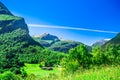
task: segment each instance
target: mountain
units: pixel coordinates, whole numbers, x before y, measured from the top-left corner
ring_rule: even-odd
[[[61,39],[56,36],[46,33],[45,33],[41,35],[34,35],[33,38],[35,40],[41,44],[42,46],[46,47],[51,50],[56,51],[67,53],[68,53],[68,52],[70,49],[75,47],[81,44],[84,44],[82,43],[77,41],[65,40]],[[90,47],[86,45],[89,50],[91,50],[91,48]]]
[[[27,25],[22,17],[15,16],[3,5],[0,1],[0,37],[2,37],[3,37],[2,39],[0,39],[3,40],[3,41],[1,41],[1,45],[2,44],[4,43],[4,38],[4,37],[2,36],[8,35],[11,36],[9,40],[12,39],[13,39],[15,43],[15,40],[18,40],[18,42],[21,41],[19,42],[24,41],[28,42],[27,43],[26,46],[31,45],[40,45],[40,44],[36,42],[30,37],[29,32]],[[9,39],[5,39],[6,41]],[[18,36],[15,36],[16,35]]]
[[[0,2],[0,14],[12,15],[12,13],[8,10],[6,6],[3,6],[5,5]]]
[[[101,46],[102,46],[111,39],[102,39],[104,40],[100,40],[94,43],[93,43],[92,47]]]
[[[41,35],[40,39],[43,40],[49,40],[60,41],[58,37],[50,34],[49,33],[45,33]]]
[[[108,44],[113,44],[117,45],[120,44],[120,33],[117,34],[117,35],[106,43],[105,42],[104,46]]]
[[[35,35],[34,34],[33,39],[41,44],[41,45],[45,47],[49,47],[56,42],[60,41],[60,39],[56,36],[46,33],[45,33],[41,35]]]
[[[19,55],[26,54],[35,53],[37,49],[33,47],[38,46],[39,46],[39,49],[42,49],[42,47],[39,43],[35,41],[30,37],[29,32],[27,25],[22,17],[14,16],[0,1],[0,73],[1,73],[7,70],[16,71],[16,73],[18,73],[21,71],[17,69],[21,69],[19,68],[24,65],[23,62],[20,61]],[[32,48],[30,51],[31,46]],[[25,52],[26,51],[28,52]]]
[[[49,47],[50,50],[59,51],[59,52],[63,52],[67,53],[70,49],[75,47],[81,44],[82,44],[82,43],[74,41],[65,40],[63,41],[56,42]]]

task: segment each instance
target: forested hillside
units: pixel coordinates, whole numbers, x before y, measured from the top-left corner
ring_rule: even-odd
[[[108,44],[112,44],[119,45],[120,43],[120,33],[117,34],[117,35],[105,44],[104,46]]]
[[[64,55],[64,54],[56,52],[53,52],[43,48],[39,43],[33,40],[29,34],[29,31],[27,25],[22,17],[14,16],[0,1],[0,73],[2,73],[9,70],[15,73],[16,74],[20,74],[23,72],[19,69],[24,66],[24,63],[37,63],[44,62],[46,66],[53,66],[55,64],[57,65],[60,60]],[[54,56],[54,58],[56,59],[52,60]]]

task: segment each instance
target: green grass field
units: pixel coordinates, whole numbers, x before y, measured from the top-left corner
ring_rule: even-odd
[[[71,80],[120,80],[120,66],[109,66],[107,67],[103,67],[100,69],[93,69],[87,70],[81,73],[79,72],[75,74],[72,76],[71,75]]]
[[[76,74],[66,75],[67,74],[61,75],[61,71],[57,68],[54,68],[54,70],[50,71],[40,69],[38,64],[25,64],[26,67],[24,67],[25,71],[29,74],[27,75],[34,74],[36,78],[36,80],[120,80],[120,66],[110,66],[98,68],[100,67],[97,68],[96,66],[94,69],[92,69],[82,71],[78,70],[77,72],[74,73]],[[32,78],[31,80],[33,80]],[[54,75],[51,75],[52,74]]]
[[[38,77],[46,77],[50,75],[50,74],[54,74],[59,75],[60,71],[58,68],[53,68],[53,70],[48,71],[50,70],[42,70],[39,66],[39,64],[25,64],[25,67],[24,68],[28,75],[33,74]]]

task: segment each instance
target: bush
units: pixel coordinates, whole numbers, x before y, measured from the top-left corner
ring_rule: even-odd
[[[80,66],[77,60],[75,61],[70,61],[66,63],[66,67],[64,68],[66,68],[66,72],[69,72],[74,73],[77,69],[78,71],[79,66]]]
[[[37,80],[37,77],[33,74],[32,74],[28,75],[28,77],[24,80]]]
[[[9,70],[15,74],[21,74],[20,68],[13,67]]]
[[[66,73],[67,72],[72,72],[72,73],[76,71],[76,69],[77,71],[79,67],[85,68],[89,68],[88,67],[90,63],[90,59],[91,57],[89,53],[88,52],[87,48],[83,45],[82,44],[78,46],[77,47],[72,49],[69,51],[69,54],[66,59],[65,57],[61,62],[62,67],[65,68]]]
[[[22,69],[21,75],[23,78],[27,77],[27,72],[23,70]]]
[[[10,72],[6,72],[0,76],[0,80],[18,80],[14,73]]]
[[[0,73],[3,73],[5,71],[2,69],[0,69]]]

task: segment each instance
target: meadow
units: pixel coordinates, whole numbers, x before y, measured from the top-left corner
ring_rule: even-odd
[[[28,78],[32,80],[36,79],[37,80],[120,80],[120,65],[116,66],[115,65],[113,66],[103,66],[95,67],[91,69],[85,70],[80,70],[80,69],[75,72],[76,73],[72,74],[67,73],[69,74],[62,73],[62,71],[58,68],[54,68],[54,69],[50,71],[46,70],[43,70],[39,68],[39,64],[25,64],[26,68],[25,66],[24,68],[28,75]],[[31,76],[33,77],[30,77]]]
[[[24,69],[27,73],[29,75],[33,74],[38,78],[48,77],[49,75],[54,74],[59,75],[61,73],[59,69],[60,68],[53,68],[53,70],[42,70],[39,66],[39,64],[27,64],[26,62]]]

